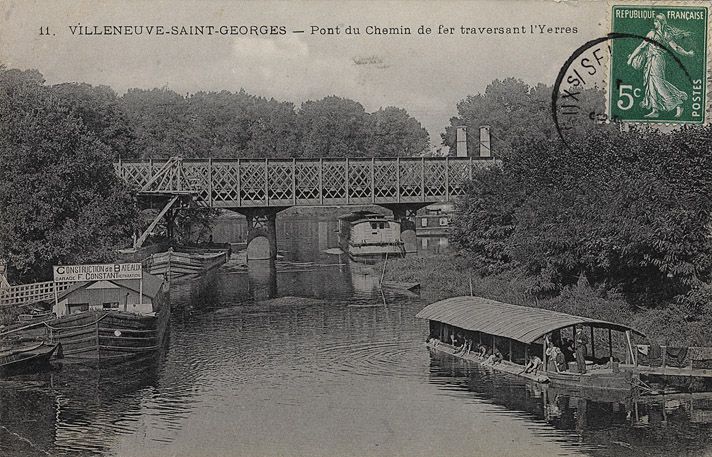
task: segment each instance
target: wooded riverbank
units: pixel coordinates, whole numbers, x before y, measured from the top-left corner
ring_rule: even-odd
[[[676,303],[666,303],[646,308],[628,303],[621,295],[592,287],[584,280],[573,286],[567,287],[557,296],[550,298],[538,298],[529,291],[534,282],[532,278],[517,272],[509,272],[483,277],[473,273],[464,257],[449,253],[423,257],[417,256],[395,259],[389,259],[384,279],[392,281],[417,282],[421,283],[421,297],[429,303],[449,297],[472,294],[508,303],[542,308],[630,325],[646,334],[652,340],[656,340],[662,345],[670,344],[689,345],[712,345],[712,335],[706,330],[712,327],[712,317],[708,313],[698,320],[688,320]]]

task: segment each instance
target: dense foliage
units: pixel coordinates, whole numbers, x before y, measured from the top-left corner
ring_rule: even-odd
[[[675,297],[684,297],[692,313],[701,312],[706,301],[712,256],[709,220],[712,200],[712,127],[661,133],[649,129],[615,133],[593,130],[573,148],[565,148],[560,141],[541,139],[521,143],[505,158],[501,168],[481,171],[470,185],[467,196],[461,203],[452,238],[467,253],[479,274],[490,274],[518,268],[536,278],[530,292],[541,296],[554,295],[584,277],[593,285],[618,290],[633,301],[650,306]]]
[[[369,115],[358,102],[333,96],[306,102],[298,109],[291,103],[251,95],[243,91],[200,92],[183,96],[168,89],[132,89],[120,97],[111,88],[71,82],[47,87],[41,74],[35,70],[23,71],[0,67],[0,244],[0,257],[9,261],[12,282],[23,282],[49,279],[52,264],[112,261],[116,248],[128,246],[132,235],[142,224],[130,191],[115,177],[112,164],[116,159],[173,157],[357,157],[417,155],[427,152],[429,145],[427,131],[403,109],[388,106]],[[179,211],[176,217],[176,237],[184,242],[210,238],[207,229],[218,212],[213,210]]]
[[[333,96],[314,101],[305,101],[298,110],[292,103],[250,95],[243,90],[237,93],[226,91],[194,94],[183,96],[165,88],[152,90],[130,89],[119,101],[129,121],[137,142],[133,156],[147,158],[163,158],[172,156],[233,158],[244,157],[308,158],[319,157],[388,157],[421,155],[429,150],[428,132],[404,110],[390,106],[368,114],[362,105],[355,101]]]
[[[451,148],[456,148],[456,126],[466,126],[468,130],[467,142],[469,151],[479,151],[479,126],[489,125],[491,129],[491,149],[497,157],[505,157],[516,147],[525,141],[556,139],[558,135],[551,116],[551,98],[553,87],[542,84],[531,86],[518,79],[507,78],[503,80],[496,80],[489,84],[483,93],[468,96],[457,104],[458,115],[450,119],[450,124],[442,135],[442,144]],[[600,113],[606,112],[604,94],[596,88],[588,88],[577,94],[577,105],[585,109],[585,113],[593,112]],[[594,124],[596,120],[582,116],[587,122],[578,122],[574,124],[572,132],[566,131],[567,136],[588,131]],[[595,128],[608,128],[597,124]]]
[[[36,71],[7,70],[0,67],[0,187],[0,255],[9,262],[11,278],[19,282],[48,279],[51,275],[51,265],[61,262],[89,262],[113,259],[115,249],[124,246],[133,232],[137,214],[132,196],[115,175],[112,163],[115,156],[112,141],[120,142],[126,130],[110,128],[102,124],[105,111],[114,101],[111,93],[106,93],[106,98],[95,98],[96,104],[79,102],[75,96],[67,96],[63,88],[55,90],[44,85],[43,77]]]

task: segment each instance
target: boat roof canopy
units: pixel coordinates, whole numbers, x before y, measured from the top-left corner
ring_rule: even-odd
[[[583,325],[622,331],[629,330],[642,336],[646,336],[629,326],[537,308],[508,304],[480,297],[462,296],[439,301],[426,306],[415,317],[444,323],[472,331],[477,331],[516,340],[526,344],[533,342],[553,331],[577,325]]]

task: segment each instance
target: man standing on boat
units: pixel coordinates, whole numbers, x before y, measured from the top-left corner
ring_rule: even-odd
[[[585,360],[586,346],[588,342],[588,339],[580,326],[576,328],[575,340],[576,360],[579,373],[586,373],[586,365]]]

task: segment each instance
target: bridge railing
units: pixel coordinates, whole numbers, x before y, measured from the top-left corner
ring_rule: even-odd
[[[462,195],[465,182],[472,178],[473,170],[495,164],[491,158],[409,158],[309,159],[184,159],[178,163],[183,169],[181,174],[183,181],[158,184],[145,192],[172,192],[193,190],[198,200],[213,207],[239,207],[344,205],[448,201],[452,197]],[[143,188],[168,160],[134,160],[115,162],[115,169],[118,176],[137,189]]]

